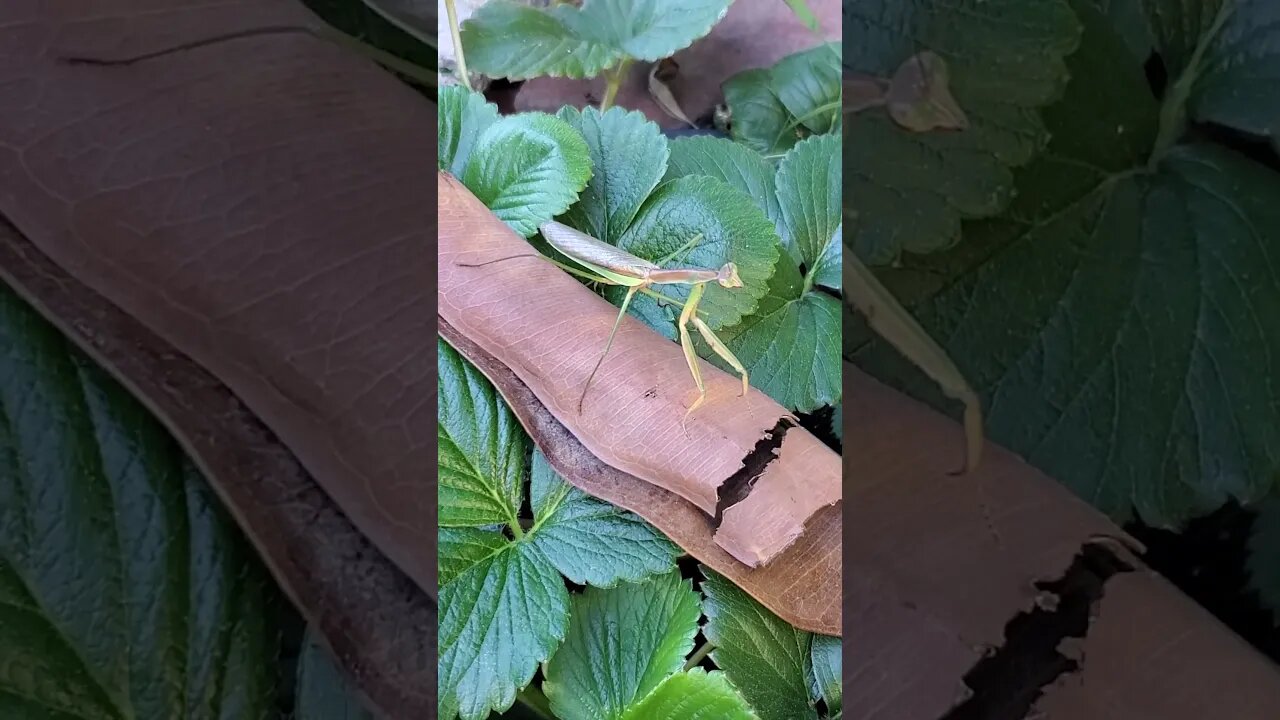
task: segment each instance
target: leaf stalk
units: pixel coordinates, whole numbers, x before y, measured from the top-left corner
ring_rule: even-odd
[[[1212,26],[1200,39],[1189,62],[1174,84],[1169,88],[1161,108],[1158,133],[1148,165],[1149,169],[1154,170],[1166,153],[1182,138],[1188,123],[1188,103],[1195,85],[1199,79],[1204,56],[1234,11],[1234,0],[1226,0],[1221,6]]]
[[[536,715],[547,720],[555,720],[555,717],[551,710],[549,702],[544,693],[536,686],[531,684],[517,693],[517,700]]]
[[[706,658],[715,646],[708,641],[704,641],[702,645],[693,653],[684,665],[684,671],[688,671],[700,664],[702,660]]]
[[[619,89],[632,61],[628,58],[624,59],[614,68],[605,72],[606,84],[604,96],[600,106],[600,112],[607,111],[614,103]]]
[[[469,90],[473,90],[470,81],[469,74],[466,67],[465,56],[461,39],[455,4],[455,0],[445,0],[446,9],[455,56],[455,61],[458,74],[464,87]]]

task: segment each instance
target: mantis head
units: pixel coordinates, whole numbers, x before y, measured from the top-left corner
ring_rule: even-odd
[[[717,281],[722,287],[729,288],[738,288],[743,287],[743,283],[740,278],[735,264],[730,262],[722,266],[718,272]]]

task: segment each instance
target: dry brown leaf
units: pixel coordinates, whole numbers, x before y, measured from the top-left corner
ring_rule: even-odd
[[[141,54],[256,28],[315,24],[315,17],[295,0],[165,0],[163,13],[151,2],[120,0],[107,15],[96,0],[0,2],[0,27],[11,28],[0,51],[0,87],[7,87],[0,119],[0,210],[50,259],[218,377],[277,434],[354,523],[427,592],[435,593],[435,488],[423,479],[435,456],[433,307],[430,215],[421,209],[433,188],[425,175],[435,152],[435,107],[391,74],[344,48],[298,33],[240,37],[128,65],[104,67],[66,64],[64,56],[117,57]]]
[[[317,18],[295,0],[115,0],[106,13],[98,0],[5,0],[0,6],[0,211],[56,268],[94,294],[75,314],[56,313],[60,322],[91,342],[136,341],[89,310],[116,308],[163,344],[126,347],[122,359],[102,356],[183,438],[283,583],[369,695],[388,717],[427,717],[434,712],[434,620],[422,619],[436,592],[434,507],[435,407],[432,266],[429,166],[434,155],[434,106],[369,60],[300,32],[267,33],[267,29],[315,26]],[[186,45],[198,46],[126,65],[67,64],[65,57],[130,57]],[[123,370],[133,352],[154,351],[158,363]],[[252,421],[252,432],[235,433],[234,423]]]
[[[847,114],[854,114],[868,109],[885,105],[888,88],[888,82],[880,78],[873,76],[846,70],[842,78],[842,111]]]
[[[512,370],[529,387],[547,409],[597,457],[612,466],[687,499],[711,517],[719,514],[722,487],[732,488],[728,481],[741,471],[763,437],[791,414],[755,388],[741,397],[741,380],[701,360],[707,402],[686,421],[686,410],[699,395],[681,349],[630,316],[624,319],[579,411],[581,391],[599,357],[617,315],[617,309],[546,260],[533,256],[479,267],[463,267],[535,252],[530,245],[493,215],[458,181],[441,172],[438,181],[438,305],[441,318]],[[771,463],[779,468],[758,478],[753,492],[776,492],[794,499],[767,518],[755,516],[721,526],[719,539],[726,549],[743,552],[738,559],[752,566],[765,563],[800,533],[811,515],[840,498],[839,459],[829,448],[827,461],[814,461],[811,446],[795,440]],[[785,437],[808,433],[795,427]]]
[[[675,62],[668,58],[653,64],[648,77],[648,88],[650,96],[661,109],[671,116],[695,128],[698,126],[686,116],[667,83],[675,74],[677,66]]]
[[[949,70],[944,59],[932,51],[923,51],[907,59],[898,69],[890,82],[886,97],[890,115],[901,126],[914,132],[927,132],[938,129],[949,130],[963,130],[969,127],[968,118],[951,93]]]
[[[846,715],[864,720],[927,720],[989,717],[993,707],[1009,718],[1025,704],[1025,716],[1058,720],[1199,719],[1208,716],[1266,720],[1280,704],[1280,672],[1169,584],[1141,566],[1138,543],[1063,487],[1006,450],[989,443],[978,471],[965,477],[950,474],[964,442],[961,425],[845,365],[844,451],[853,473],[849,509],[845,511],[846,541],[844,704]],[[1083,638],[1064,637],[1058,651],[1068,655],[1081,646],[1082,670],[1070,672],[1009,643],[1006,633],[1060,633],[1062,617],[1009,626],[1019,614],[1040,610],[1044,592],[1036,583],[1070,580],[1055,589],[1058,613],[1082,604],[1101,621],[1082,625]],[[979,663],[1013,662],[1017,675],[968,675]],[[1087,560],[1091,556],[1132,568],[1099,575]],[[1000,539],[990,531],[982,505],[988,504]],[[1230,681],[1232,693],[1220,691]]]

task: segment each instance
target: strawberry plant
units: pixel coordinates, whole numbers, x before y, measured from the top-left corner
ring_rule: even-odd
[[[793,411],[829,413],[840,402],[840,173],[838,45],[818,45],[768,69],[755,87],[742,77],[724,86],[736,130],[732,136],[671,138],[643,114],[614,105],[617,84],[629,63],[665,59],[709,32],[729,3],[589,2],[538,9],[499,0],[482,5],[460,28],[461,66],[473,73],[516,80],[537,76],[605,77],[603,106],[506,115],[464,85],[440,89],[439,168],[457,178],[498,217],[548,257],[564,260],[536,231],[553,219],[646,260],[656,261],[700,235],[678,262],[711,269],[732,261],[744,283],[742,289],[708,288],[698,311],[751,373],[751,384]],[[476,720],[491,716],[575,719],[704,718],[814,719],[840,716],[840,639],[796,630],[712,570],[680,560],[683,551],[639,517],[574,489],[555,473],[488,381],[442,338],[439,346],[440,502],[440,717]],[[662,286],[663,298],[638,294],[627,312],[672,341],[688,286]],[[771,100],[779,109],[776,124],[767,127],[729,93],[730,84]],[[620,305],[625,288],[605,286],[598,293]],[[698,354],[730,371],[722,359],[699,341]],[[768,131],[773,144],[752,140]]]
[[[1277,5],[1261,0],[1120,0],[1036,0],[953,7],[907,2],[903,24],[890,29],[879,23],[883,2],[845,5],[845,70],[887,78],[911,55],[933,52],[948,65],[947,89],[970,122],[964,130],[920,132],[899,126],[881,106],[857,112],[847,119],[845,207],[858,220],[850,230],[850,249],[869,264],[953,357],[984,399],[990,434],[1116,519],[1173,529],[1226,503],[1272,503],[1280,473],[1280,396],[1273,381],[1280,369],[1280,289],[1275,260],[1280,232],[1280,165],[1275,154],[1279,112]],[[845,335],[845,356],[913,394],[944,406],[925,378],[865,332]],[[1253,566],[1263,597],[1274,604],[1275,513],[1266,509],[1259,517]]]

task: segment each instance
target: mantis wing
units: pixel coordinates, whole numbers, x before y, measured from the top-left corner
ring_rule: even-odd
[[[643,278],[652,270],[659,269],[657,265],[558,222],[550,221],[540,226],[539,230],[547,242],[569,258],[595,269],[608,271],[625,277],[638,279]]]

